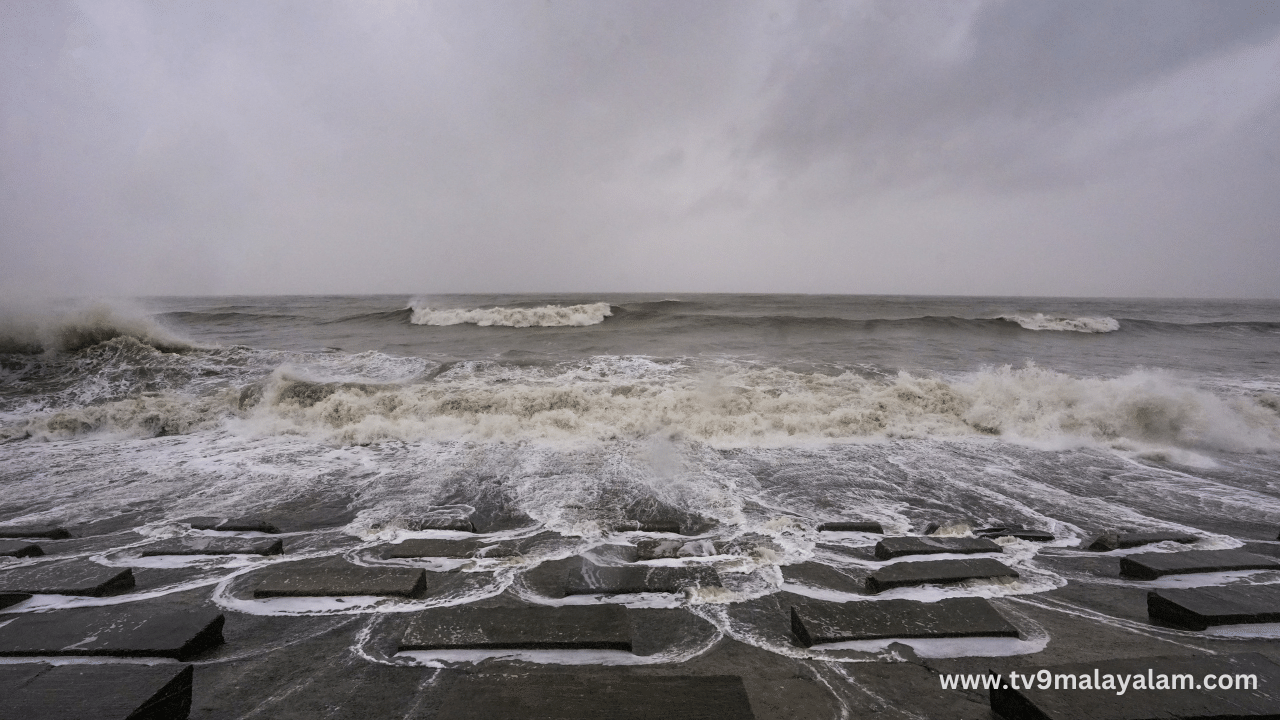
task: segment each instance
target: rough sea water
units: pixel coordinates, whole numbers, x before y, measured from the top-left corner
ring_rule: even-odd
[[[1194,532],[1202,549],[1239,547],[1244,540],[1273,540],[1280,525],[1280,302],[743,295],[524,295],[156,298],[125,302],[70,302],[5,309],[0,328],[0,523],[77,525],[131,513],[141,533],[164,537],[190,531],[176,521],[193,516],[281,516],[329,507],[343,556],[353,562],[383,562],[360,549],[410,537],[452,536],[420,528],[424,518],[465,517],[494,538],[543,538],[517,559],[470,561],[450,590],[416,603],[239,600],[231,587],[215,597],[228,608],[257,613],[331,613],[465,603],[507,592],[537,604],[607,601],[688,605],[720,631],[765,647],[775,643],[732,619],[733,603],[779,591],[845,601],[861,596],[819,581],[789,581],[783,569],[815,562],[856,574],[883,564],[857,553],[877,536],[815,531],[820,522],[878,520],[891,535],[917,531],[931,521],[960,536],[977,526],[1017,524],[1054,534],[1052,544],[1001,540],[1019,581],[944,590],[893,590],[880,597],[935,597],[940,593],[1027,596],[1068,582],[1035,559],[1040,552],[1066,552],[1102,529]],[[667,564],[714,563],[726,586],[673,598],[563,598],[530,578],[539,565],[584,553],[607,565],[633,536],[614,529],[628,520],[677,520],[692,546]],[[702,651],[713,638],[690,636],[656,656],[667,661]],[[209,561],[223,583],[256,561]],[[1026,632],[1002,652],[1025,652],[1037,639]],[[607,652],[584,662],[611,662]]]

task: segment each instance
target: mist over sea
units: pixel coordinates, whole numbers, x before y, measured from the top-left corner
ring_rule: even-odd
[[[194,515],[242,516],[297,501],[338,502],[359,511],[345,532],[370,535],[434,508],[456,507],[493,529],[533,526],[589,541],[619,519],[671,515],[724,539],[743,533],[772,534],[785,550],[775,562],[801,561],[813,548],[799,528],[837,519],[877,520],[897,532],[935,520],[1014,523],[1051,532],[1066,546],[1101,528],[1187,529],[1230,538],[1274,536],[1280,509],[1280,301],[1245,301],[731,295],[572,295],[150,298],[127,303],[69,303],[7,311],[0,321],[0,521],[74,523],[136,510],[161,522]]]

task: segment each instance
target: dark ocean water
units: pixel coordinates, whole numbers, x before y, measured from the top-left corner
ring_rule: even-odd
[[[793,564],[813,557],[813,525],[824,520],[870,519],[898,532],[932,521],[1017,523],[1054,533],[1065,547],[1102,528],[1206,532],[1208,547],[1232,547],[1245,538],[1274,537],[1280,522],[1280,302],[718,295],[634,296],[157,297],[126,303],[77,303],[6,311],[0,331],[0,520],[78,522],[141,507],[163,521],[193,515],[261,513],[298,500],[339,501],[360,512],[345,531],[365,538],[394,527],[399,519],[449,506],[497,530],[535,527],[593,543],[619,518],[674,516],[721,539],[749,533],[773,536],[784,550],[773,562]]]

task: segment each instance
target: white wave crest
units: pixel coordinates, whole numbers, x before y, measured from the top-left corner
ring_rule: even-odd
[[[1120,330],[1120,324],[1116,319],[1108,317],[1056,317],[1048,316],[1042,313],[1036,313],[1032,315],[1005,315],[1000,318],[1013,322],[1028,330],[1043,331],[1066,331],[1090,333],[1105,333],[1114,332]]]
[[[417,325],[445,326],[469,323],[481,326],[532,327],[587,326],[601,323],[612,314],[610,304],[602,302],[569,306],[550,305],[531,308],[500,307],[471,309],[436,309],[415,303],[411,305],[412,315],[410,322]]]
[[[158,350],[169,351],[189,349],[193,345],[160,325],[143,310],[120,302],[107,303],[99,301],[58,308],[34,306],[29,303],[0,305],[0,353],[75,352],[120,337],[131,337]]]
[[[632,358],[597,358],[588,363],[596,371],[584,374],[579,364],[556,368],[516,368],[488,363],[461,363],[429,382],[398,385],[330,384],[322,388],[293,387],[293,379],[277,374],[247,419],[254,432],[310,435],[341,443],[369,443],[384,439],[551,440],[600,441],[670,435],[724,446],[886,438],[992,436],[1039,445],[1092,445],[1133,449],[1156,447],[1220,450],[1280,449],[1280,415],[1261,398],[1210,391],[1162,371],[1140,370],[1114,379],[1081,378],[1034,366],[990,369],[949,381],[903,374],[887,379],[871,379],[851,373],[836,376],[730,364],[716,371],[656,364],[647,371]]]
[[[0,426],[0,441],[28,437],[54,439],[95,432],[149,435],[180,434],[221,426],[254,436],[303,436],[334,444],[365,444],[386,441],[457,440],[487,442],[600,442],[657,437],[683,438],[720,447],[771,446],[900,438],[996,437],[1038,447],[1094,446],[1149,453],[1158,448],[1204,451],[1280,450],[1280,415],[1268,397],[1211,390],[1159,370],[1138,370],[1117,378],[1082,378],[1034,366],[990,369],[948,380],[902,374],[881,380],[850,373],[838,376],[728,363],[716,369],[622,358],[594,358],[588,362],[551,367],[516,367],[487,362],[458,363],[428,381],[378,382],[304,378],[287,366],[243,390],[231,389],[201,398],[184,398],[176,394],[130,398],[83,408],[31,415]],[[1189,454],[1164,452],[1175,462]]]

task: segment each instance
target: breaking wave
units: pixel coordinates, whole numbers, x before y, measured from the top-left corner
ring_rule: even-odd
[[[537,327],[589,326],[599,324],[613,314],[609,303],[599,303],[564,306],[549,305],[529,308],[501,307],[470,309],[436,309],[415,303],[409,308],[413,311],[409,322],[418,325],[447,326],[468,323],[480,326]]]
[[[1056,317],[1048,316],[1042,313],[1036,313],[1032,315],[1003,315],[1001,319],[1016,323],[1025,329],[1039,331],[1067,331],[1089,333],[1106,333],[1118,331],[1121,325],[1116,319],[1108,317]]]
[[[174,434],[217,426],[254,436],[297,435],[335,444],[366,444],[384,441],[589,442],[666,437],[731,447],[913,438],[999,437],[1020,444],[1064,446],[1080,445],[1142,450],[1154,447],[1231,451],[1280,449],[1280,398],[1268,393],[1236,394],[1202,388],[1163,371],[1140,370],[1115,378],[1083,378],[1033,366],[989,369],[948,380],[900,373],[888,378],[797,372],[780,368],[727,363],[711,368],[630,356],[533,367],[482,361],[457,362],[427,376],[399,380],[310,378],[283,367],[251,385],[194,398],[172,393],[125,398],[89,407],[37,414],[0,428],[0,440],[65,438],[94,431],[140,435]]]
[[[127,337],[165,352],[176,352],[190,349],[192,344],[164,328],[141,311],[102,303],[96,303],[78,307],[62,309],[6,308],[0,309],[0,353],[36,354],[48,352],[76,352],[118,338]]]

